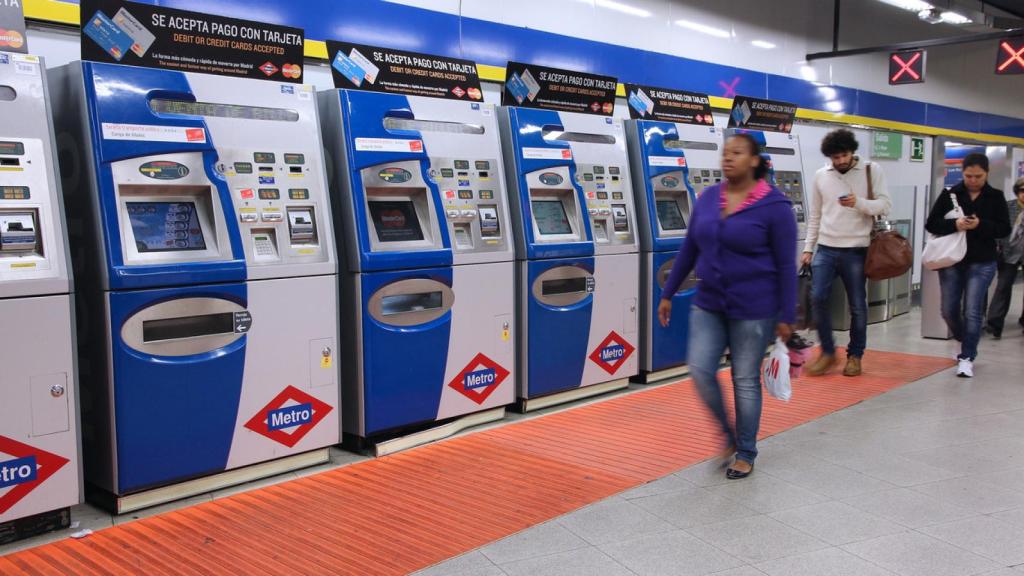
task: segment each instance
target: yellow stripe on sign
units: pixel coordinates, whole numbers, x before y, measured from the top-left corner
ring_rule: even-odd
[[[11,269],[19,269],[34,268],[38,265],[34,262],[27,263],[15,263],[11,264]]]
[[[19,167],[0,167],[0,172],[19,172],[24,170],[23,168]]]
[[[79,26],[79,15],[80,9],[78,4],[53,0],[24,0],[23,5],[24,14],[26,18],[46,21],[69,25]]]

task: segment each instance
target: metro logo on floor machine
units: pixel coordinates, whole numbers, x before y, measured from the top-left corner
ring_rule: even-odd
[[[624,364],[636,348],[614,331],[613,330],[604,341],[593,352],[589,358],[610,374],[614,375],[619,368]]]
[[[288,386],[244,425],[246,428],[288,447],[293,447],[332,411],[332,406],[292,386]]]
[[[448,386],[469,398],[478,404],[483,404],[508,376],[510,372],[480,352],[448,385]]]
[[[3,514],[43,483],[69,462],[66,458],[33,447],[4,436],[0,436],[0,514]],[[13,456],[13,459],[5,459],[3,455]]]

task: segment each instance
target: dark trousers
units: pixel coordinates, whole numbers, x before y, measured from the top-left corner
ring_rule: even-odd
[[[1018,272],[1021,267],[1021,263],[1011,264],[1000,262],[998,272],[996,288],[988,309],[987,318],[987,324],[990,331],[995,334],[1001,334],[1004,327],[1005,318],[1008,312],[1012,299],[1013,288]],[[1024,327],[1024,310],[1018,322]]]

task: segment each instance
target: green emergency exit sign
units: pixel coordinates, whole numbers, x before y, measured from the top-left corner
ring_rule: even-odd
[[[902,158],[902,135],[894,132],[873,132],[872,147],[872,158],[898,160]]]
[[[925,162],[925,139],[918,137],[911,137],[911,144],[910,161],[917,162]]]

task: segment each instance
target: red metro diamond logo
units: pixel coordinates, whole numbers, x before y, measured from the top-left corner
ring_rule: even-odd
[[[448,386],[472,400],[478,404],[483,404],[487,399],[509,375],[509,371],[505,369],[482,353],[478,353],[448,385]]]
[[[246,423],[245,427],[290,448],[294,446],[318,424],[332,410],[331,406],[308,394],[292,386],[288,386]]]
[[[0,436],[0,452],[13,457],[13,459],[0,460],[0,491],[9,488],[0,498],[0,516],[7,511],[69,462],[68,459],[19,442],[4,436]]]
[[[273,76],[273,75],[278,72],[278,67],[271,62],[267,61],[258,68],[268,77]]]
[[[461,98],[467,93],[460,86],[456,86],[451,90],[454,95],[459,98]]]
[[[630,356],[635,351],[635,347],[628,342],[613,330],[589,357],[593,361],[612,376]]]

